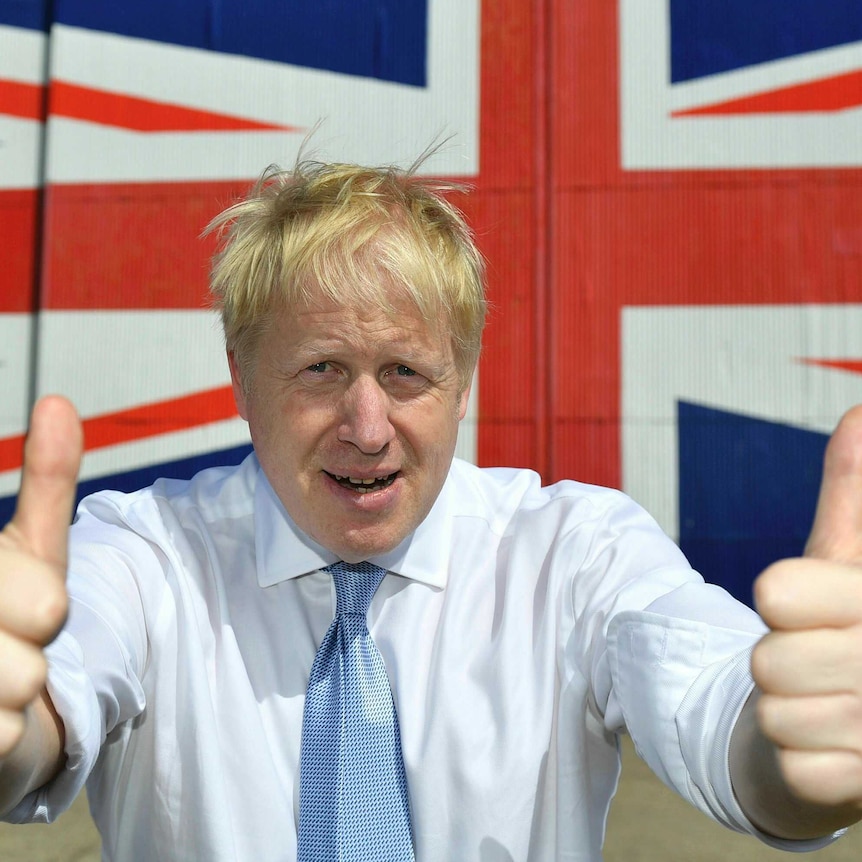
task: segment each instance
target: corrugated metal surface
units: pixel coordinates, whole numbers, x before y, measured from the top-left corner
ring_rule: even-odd
[[[243,424],[232,416],[217,334],[201,305],[211,244],[197,239],[201,227],[270,161],[291,162],[307,129],[325,120],[315,139],[321,155],[363,161],[409,161],[436,136],[455,135],[428,169],[464,179],[476,189],[464,203],[488,261],[492,309],[480,371],[478,411],[467,422],[461,451],[481,463],[533,467],[548,481],[566,477],[625,487],[647,506],[712,579],[729,582],[744,596],[750,576],[777,533],[789,535],[781,553],[799,546],[813,503],[810,479],[829,428],[862,392],[860,327],[850,325],[862,300],[862,22],[859,4],[797,3],[792,17],[774,0],[733,3],[728,26],[709,25],[704,5],[687,0],[501,0],[482,4],[457,0],[350,3],[350,31],[322,26],[320,4],[297,4],[307,40],[254,39],[279,4],[210,3],[129,5],[126,14],[74,0],[54,4],[56,20],[46,38],[45,3],[0,2],[0,227],[3,237],[0,301],[3,406],[0,434],[0,508],[10,508],[30,393],[59,387],[74,396],[93,430],[84,475],[87,490],[104,483],[129,487],[163,471],[185,473],[214,458],[235,458],[247,443]],[[795,519],[763,518],[764,497],[750,488],[779,482]],[[37,279],[42,295],[36,368],[30,366],[33,295]],[[719,480],[764,468],[749,482]],[[41,88],[49,48],[51,87]],[[46,97],[50,112],[45,141],[41,119]]]

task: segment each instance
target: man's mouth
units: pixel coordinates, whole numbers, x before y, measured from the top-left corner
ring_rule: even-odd
[[[398,471],[387,475],[370,478],[359,478],[348,476],[342,476],[324,471],[331,478],[343,487],[357,492],[363,494],[382,489],[392,484],[398,475]]]

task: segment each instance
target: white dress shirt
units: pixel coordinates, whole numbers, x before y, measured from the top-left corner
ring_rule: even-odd
[[[752,831],[731,792],[727,761],[729,733],[751,686],[747,651],[765,629],[757,616],[716,587],[706,585],[647,514],[621,493],[567,481],[544,489],[529,470],[479,469],[457,460],[426,522],[393,552],[370,560],[389,570],[371,605],[368,624],[390,677],[400,724],[418,862],[599,861],[607,813],[619,777],[618,733],[629,731],[639,752],[666,783],[715,818],[737,829]],[[71,536],[70,620],[49,651],[49,691],[66,727],[67,767],[54,782],[23,800],[9,820],[51,820],[67,807],[85,783],[107,861],[202,860],[209,862],[288,862],[295,859],[300,739],[305,690],[313,657],[335,611],[335,595],[330,575],[319,570],[336,558],[299,531],[284,511],[252,454],[240,467],[208,470],[188,482],[165,480],[135,494],[101,493],[82,502]],[[775,845],[809,850],[815,843],[770,842]]]

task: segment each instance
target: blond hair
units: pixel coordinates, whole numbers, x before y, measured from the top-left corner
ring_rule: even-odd
[[[389,293],[395,287],[414,304],[428,323],[442,324],[451,332],[453,352],[460,379],[466,387],[478,359],[486,311],[483,262],[462,214],[444,196],[462,188],[456,184],[417,177],[414,170],[302,161],[292,171],[268,167],[245,199],[231,206],[214,218],[205,231],[217,231],[222,242],[213,260],[210,284],[214,304],[221,314],[227,348],[233,352],[245,379],[250,378],[258,339],[278,302],[299,306],[321,296],[339,303],[373,304],[394,314]]]

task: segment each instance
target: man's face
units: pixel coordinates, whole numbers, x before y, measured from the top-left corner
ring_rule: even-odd
[[[258,343],[251,389],[244,391],[234,356],[230,357],[234,392],[240,414],[248,421],[255,450],[268,479],[293,520],[307,535],[348,562],[357,562],[393,549],[423,521],[440,492],[453,456],[459,422],[465,414],[469,391],[463,388],[455,365],[449,333],[429,325],[409,302],[394,301],[395,316],[373,308],[348,308],[322,299],[308,307],[279,309]]]

